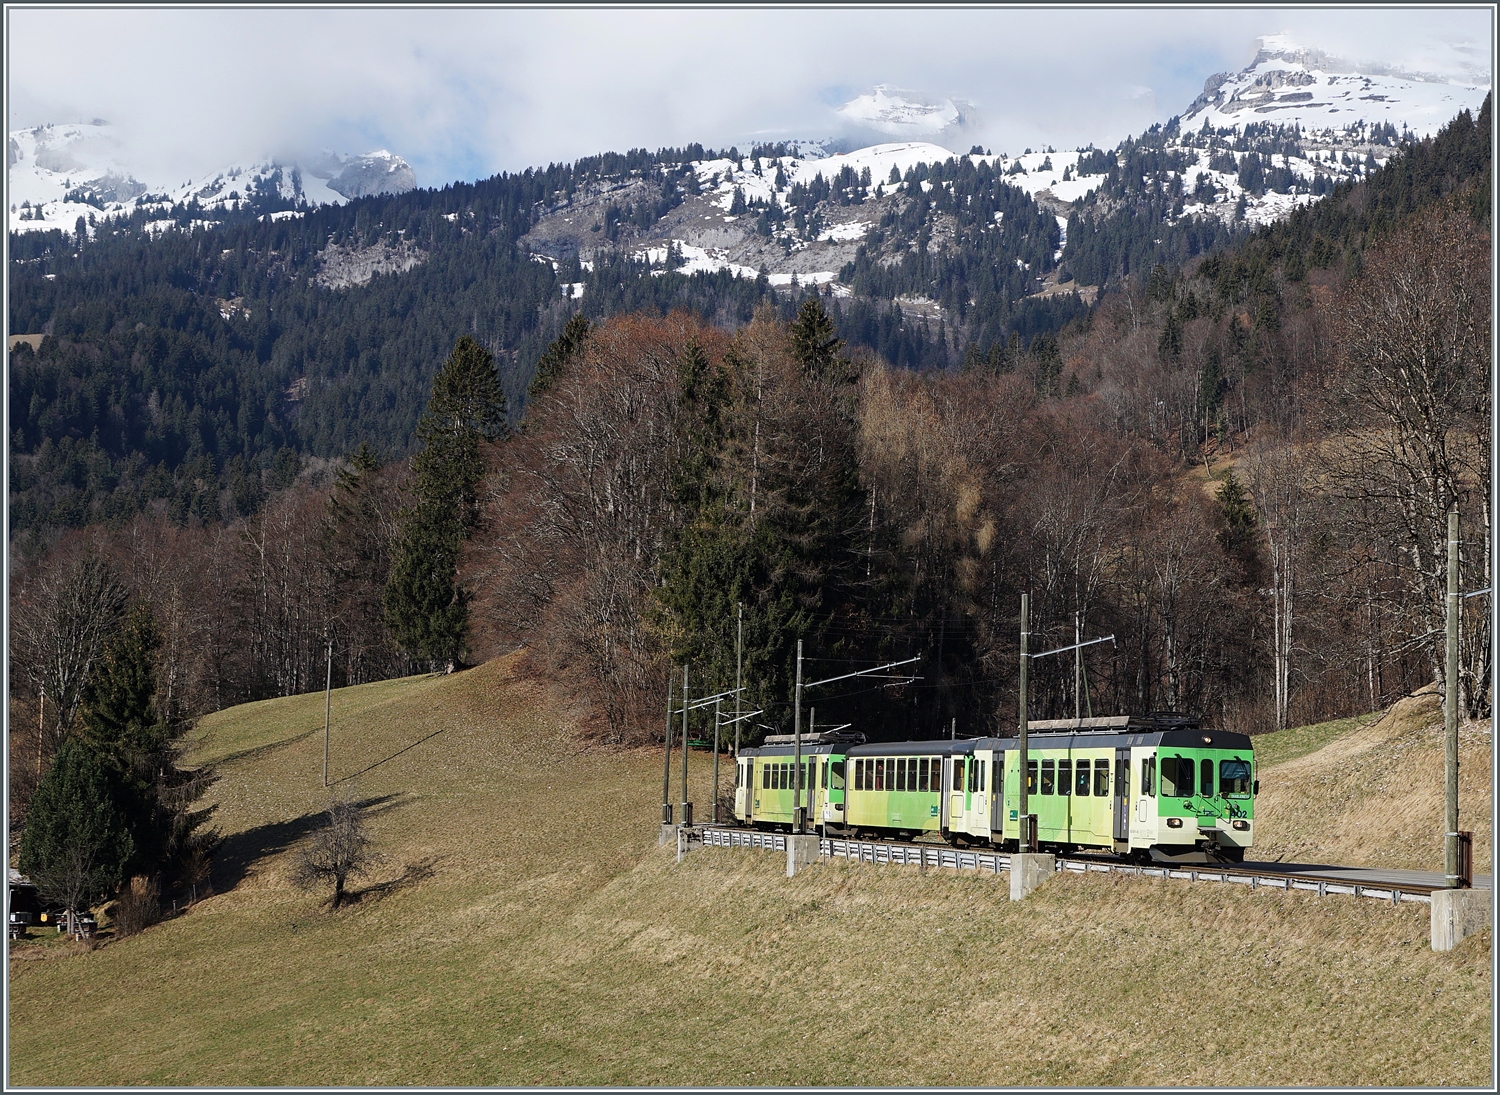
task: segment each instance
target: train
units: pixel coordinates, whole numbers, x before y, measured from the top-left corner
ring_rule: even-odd
[[[1198,717],[1173,713],[1036,721],[1028,727],[1027,811],[1035,818],[1032,848],[1056,853],[1103,852],[1144,862],[1242,862],[1254,839],[1254,804],[1259,788],[1250,736],[1205,728]],[[1019,849],[1019,738],[1007,737],[868,743],[861,734],[840,731],[802,737],[801,783],[806,826],[829,837],[911,839],[933,834],[952,844]],[[795,826],[796,745],[792,735],[775,735],[758,747],[742,749],[736,761],[734,807],[736,825],[787,831]]]

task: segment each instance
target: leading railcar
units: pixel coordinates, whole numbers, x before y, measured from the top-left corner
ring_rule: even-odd
[[[1043,850],[1062,852],[1094,850],[1159,861],[1242,861],[1254,838],[1255,761],[1249,736],[1203,728],[1195,718],[1175,714],[1034,722],[1028,737],[1027,809],[1036,819],[1036,843]],[[910,839],[932,833],[954,844],[981,844],[1015,851],[1020,833],[1019,743],[1015,737],[863,744],[848,736],[803,740],[802,783],[808,821],[825,835]],[[794,746],[777,738],[761,748],[743,750],[737,762],[735,817],[740,824],[781,829],[794,824]]]

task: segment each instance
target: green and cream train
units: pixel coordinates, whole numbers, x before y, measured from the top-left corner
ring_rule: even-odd
[[[1028,810],[1036,819],[1036,842],[1043,851],[1099,850],[1144,859],[1172,861],[1242,861],[1254,835],[1254,798],[1258,790],[1250,737],[1201,727],[1197,719],[1178,715],[1148,715],[1031,723],[1028,745]],[[1014,737],[863,744],[861,735],[830,734],[802,740],[802,787],[808,825],[828,836],[902,838],[933,833],[952,843],[983,844],[1014,850],[1019,838],[1019,742]],[[741,751],[736,770],[735,817],[739,824],[772,829],[787,829],[794,823],[795,747],[784,734],[762,746]]]

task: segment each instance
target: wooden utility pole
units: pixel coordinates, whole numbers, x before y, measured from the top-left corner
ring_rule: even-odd
[[[1081,655],[1082,648],[1081,629],[1081,614],[1075,610],[1075,722],[1081,721],[1082,660]]]
[[[684,664],[682,743],[682,771],[681,775],[682,793],[682,824],[689,827],[692,823],[691,806],[688,795],[689,687],[689,666]]]
[[[801,713],[803,642],[800,638],[797,645],[797,655],[794,712],[794,752],[793,785],[794,793],[793,832],[803,832],[801,801]]]
[[[323,784],[326,788],[329,784],[329,743],[331,716],[331,661],[333,646],[331,634],[327,641],[327,672],[325,686],[325,730],[323,768]]]
[[[1444,714],[1445,728],[1445,886],[1456,889],[1462,885],[1458,824],[1458,721],[1459,673],[1459,519],[1456,504],[1448,512],[1445,696]]]
[[[40,689],[38,728],[37,773],[38,785],[42,779],[43,771],[44,718],[45,706],[45,684]]]
[[[673,732],[672,709],[673,674],[669,671],[666,716],[665,743],[662,812],[662,824],[671,824],[673,810],[670,798],[670,759]]]
[[[736,649],[735,736],[734,754],[737,759],[740,753],[740,729],[742,682],[743,628],[743,605],[741,601],[738,606],[737,641]]]
[[[1028,742],[1029,710],[1028,704],[1029,594],[1023,593],[1021,597],[1021,621],[1019,677],[1018,726],[1019,769],[1018,848],[1022,853],[1030,851],[1029,841],[1030,833],[1028,809],[1028,775],[1029,771]]]
[[[712,816],[715,824],[720,821],[719,793],[719,768],[721,699],[716,698],[714,708],[714,744]]]

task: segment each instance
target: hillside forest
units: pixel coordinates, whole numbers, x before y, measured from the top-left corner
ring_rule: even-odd
[[[850,332],[834,298],[807,289],[791,301],[744,284],[707,308],[687,294],[653,302],[624,295],[607,314],[564,314],[538,329],[538,299],[460,300],[480,323],[516,323],[512,360],[389,280],[372,282],[369,308],[390,317],[355,338],[347,306],[337,324],[314,323],[325,296],[308,289],[300,311],[249,317],[214,336],[253,361],[272,323],[304,340],[352,339],[340,351],[390,377],[418,341],[447,355],[416,423],[389,422],[385,450],[357,441],[350,424],[396,405],[353,382],[315,412],[322,453],[294,444],[270,378],[256,398],[236,398],[235,436],[256,438],[259,465],[211,458],[203,441],[219,427],[206,411],[180,435],[171,394],[145,376],[160,362],[223,397],[253,371],[193,367],[195,320],[149,327],[120,317],[187,306],[164,285],[207,255],[200,236],[165,237],[146,252],[165,274],[119,304],[102,280],[40,353],[11,351],[13,430],[26,431],[72,402],[97,410],[95,432],[70,440],[73,454],[123,447],[124,457],[34,455],[31,435],[12,439],[12,524],[10,715],[12,825],[19,824],[54,755],[85,726],[111,638],[133,611],[150,615],[154,703],[163,719],[180,720],[247,700],[411,673],[464,667],[522,646],[531,672],[571,700],[600,738],[622,744],[659,740],[668,676],[687,664],[695,695],[733,687],[739,626],[750,701],[766,711],[749,734],[788,728],[798,640],[813,677],[920,654],[914,678],[821,690],[811,699],[819,726],[851,722],[873,738],[1005,732],[1016,720],[1020,593],[1030,593],[1032,651],[1114,634],[1085,655],[1080,692],[1071,659],[1041,659],[1031,666],[1032,717],[1166,710],[1201,712],[1213,725],[1250,733],[1377,708],[1441,675],[1447,510],[1462,516],[1462,588],[1490,586],[1490,114],[1487,106],[1273,227],[1110,277],[1096,304],[1052,329],[968,342],[946,368],[908,368]],[[111,394],[54,391],[48,354],[138,363],[131,382],[158,401],[147,415],[110,419]],[[1461,696],[1467,715],[1490,714],[1488,602],[1472,597],[1463,610]],[[109,491],[76,492],[78,514],[46,517],[63,481],[118,476]],[[108,339],[65,339],[65,324],[108,332]],[[151,447],[182,444],[173,468]],[[46,309],[39,289],[17,307]],[[140,497],[109,504],[131,482]]]

